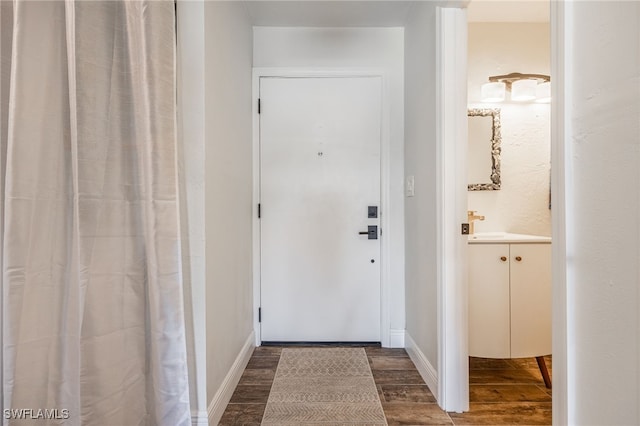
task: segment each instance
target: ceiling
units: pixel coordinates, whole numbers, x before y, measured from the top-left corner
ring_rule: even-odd
[[[550,10],[550,0],[472,0],[468,7],[468,22],[549,22]]]
[[[334,0],[293,0],[275,1],[256,0],[243,2],[254,26],[345,27],[400,27],[405,25],[413,5],[421,1],[436,1],[430,0],[407,1],[403,0],[374,0],[366,1]],[[470,22],[549,22],[549,0],[470,0],[442,0],[437,3],[464,5],[468,3],[468,17]]]
[[[286,26],[319,27],[390,27],[404,26],[410,9],[413,2],[409,1],[246,1],[245,5],[254,25],[259,26]]]

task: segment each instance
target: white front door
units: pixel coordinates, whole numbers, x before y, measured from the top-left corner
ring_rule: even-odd
[[[260,145],[261,341],[380,341],[381,328],[380,233],[380,193],[381,77],[300,78],[260,77]]]

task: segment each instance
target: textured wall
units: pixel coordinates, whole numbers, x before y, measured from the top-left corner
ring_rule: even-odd
[[[567,368],[569,424],[586,425],[640,425],[640,223],[640,43],[640,2],[575,2],[567,10],[573,25],[568,27],[569,40],[563,51],[568,65],[568,97],[566,101],[569,111],[567,126],[570,136],[565,140],[567,156],[564,166],[566,171],[567,307],[568,364]]]
[[[548,24],[538,23],[469,23],[468,98],[470,107],[501,108],[502,130],[502,188],[497,191],[469,191],[468,196],[468,207],[486,217],[485,221],[476,221],[475,232],[500,231],[551,236],[551,213],[549,209],[550,151],[550,104],[508,102],[489,104],[480,104],[480,88],[489,76],[507,74],[512,72],[550,74],[550,29]]]

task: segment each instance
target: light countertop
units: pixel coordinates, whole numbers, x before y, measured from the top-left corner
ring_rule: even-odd
[[[551,243],[551,237],[535,235],[519,234],[503,232],[482,232],[478,233],[475,233],[469,236],[468,242],[473,244],[476,243],[495,243]]]

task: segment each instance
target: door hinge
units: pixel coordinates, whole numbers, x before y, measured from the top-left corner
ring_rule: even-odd
[[[258,210],[257,208],[258,214],[258,218],[261,218],[261,205],[259,202],[258,206]]]
[[[262,99],[258,98],[258,114],[262,113],[261,112],[261,100]]]
[[[261,323],[261,307],[259,307],[258,310],[258,322]]]

